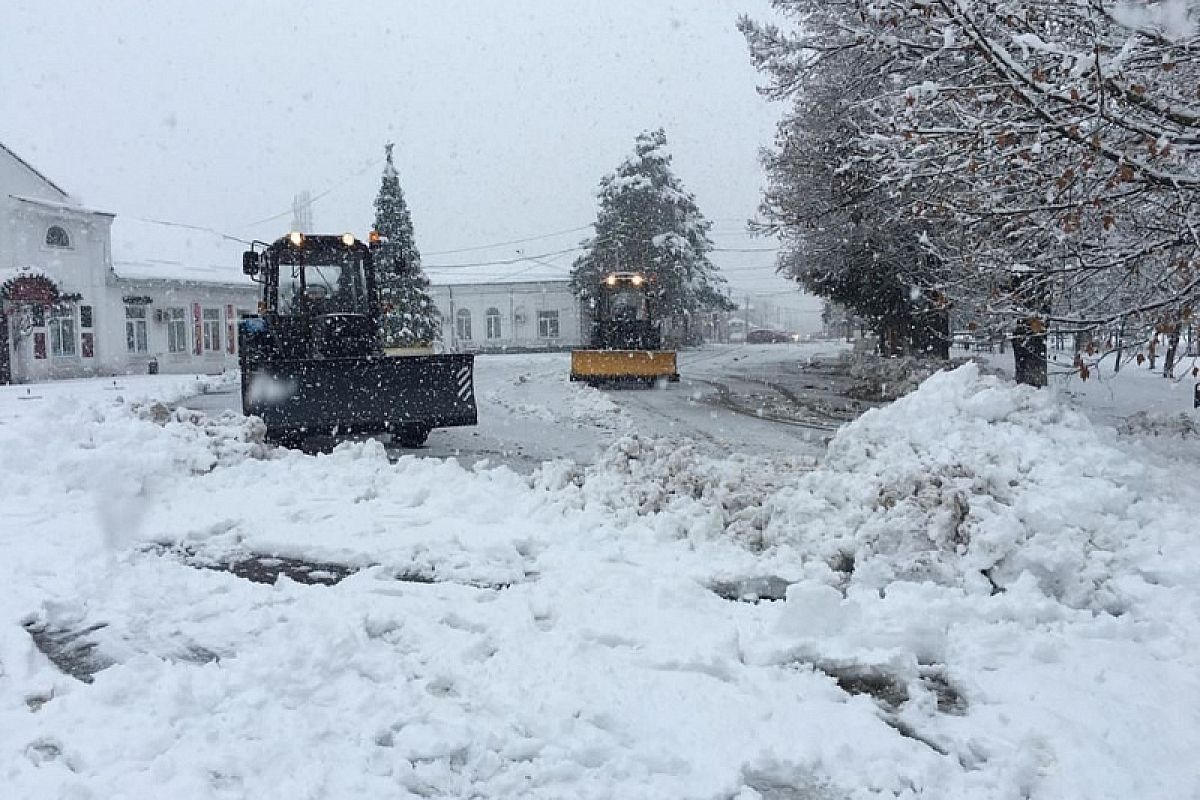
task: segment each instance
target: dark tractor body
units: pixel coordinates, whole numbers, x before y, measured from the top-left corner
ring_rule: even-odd
[[[244,254],[243,270],[263,286],[259,314],[239,321],[238,333],[244,413],[264,419],[269,441],[292,446],[309,436],[390,435],[404,446],[420,446],[433,428],[477,424],[473,387],[473,358],[470,354],[387,355],[382,348],[381,311],[370,247],[351,236],[303,235],[296,233]]]

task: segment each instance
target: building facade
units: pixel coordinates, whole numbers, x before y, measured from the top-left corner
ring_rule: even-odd
[[[442,343],[448,350],[460,352],[516,352],[536,350],[562,350],[580,346],[587,340],[579,302],[571,291],[567,280],[540,280],[521,282],[486,282],[431,285],[430,293],[442,317]]]
[[[236,365],[236,320],[257,306],[256,286],[240,276],[239,247],[203,230],[166,230],[155,224],[116,220],[115,214],[83,207],[36,169],[0,143],[0,383],[31,382],[51,379],[144,372],[217,373]]]

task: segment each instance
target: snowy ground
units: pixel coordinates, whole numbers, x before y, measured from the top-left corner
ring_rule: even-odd
[[[563,355],[479,359],[480,428],[438,432],[414,455],[359,442],[319,456],[262,448],[254,421],[163,406],[195,392],[195,381],[163,376],[40,386],[0,388],[0,688],[0,785],[6,798],[584,797],[605,798],[1200,798],[1200,607],[1195,434],[1163,414],[1118,432],[1070,409],[1067,393],[1024,391],[965,366],[831,434],[837,419],[860,412],[807,363],[820,348],[722,348],[690,354],[681,367],[691,381],[659,391],[604,393],[565,382]],[[1133,372],[1120,380],[1147,394],[1152,384]]]

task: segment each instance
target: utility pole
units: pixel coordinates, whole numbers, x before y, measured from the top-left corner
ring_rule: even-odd
[[[312,211],[312,199],[311,194],[307,189],[294,196],[293,205],[292,231],[313,232]]]

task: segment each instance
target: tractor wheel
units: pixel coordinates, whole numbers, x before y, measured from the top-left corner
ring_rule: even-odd
[[[403,430],[396,435],[396,440],[403,448],[418,448],[424,445],[430,432],[430,428],[419,427],[415,428],[407,428]]]

